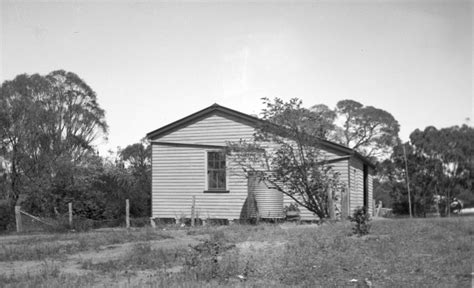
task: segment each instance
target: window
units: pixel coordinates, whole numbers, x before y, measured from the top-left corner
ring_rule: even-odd
[[[224,152],[218,151],[207,151],[207,187],[208,191],[226,191],[226,160]]]

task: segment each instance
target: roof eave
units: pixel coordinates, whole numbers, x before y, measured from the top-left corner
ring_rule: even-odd
[[[146,137],[151,140],[154,140],[159,137],[168,134],[201,118],[212,113],[221,113],[225,115],[232,116],[239,120],[247,123],[256,128],[259,124],[265,123],[265,120],[222,106],[221,106],[216,103],[212,105],[196,112],[188,116],[178,120],[146,134]],[[371,163],[368,159],[356,151],[352,149],[342,145],[322,139],[319,139],[321,145],[347,154],[348,155],[352,155],[358,158],[372,168],[375,168],[375,165]]]

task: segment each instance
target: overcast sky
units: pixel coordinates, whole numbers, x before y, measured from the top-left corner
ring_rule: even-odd
[[[23,73],[46,74],[59,68],[76,73],[96,91],[100,106],[106,110],[106,119],[110,127],[109,141],[98,143],[101,151],[138,142],[148,132],[216,103],[249,114],[258,114],[262,107],[260,97],[301,98],[306,107],[322,103],[332,108],[341,99],[352,99],[390,112],[401,124],[401,136],[404,141],[414,129],[432,125],[439,128],[455,125],[474,123],[473,78],[473,3],[468,0],[432,1],[428,0],[408,1],[369,0],[365,1],[285,1],[250,3],[240,3],[236,1],[151,2],[147,1],[64,1],[18,2],[1,0],[1,39],[0,77],[2,82]]]

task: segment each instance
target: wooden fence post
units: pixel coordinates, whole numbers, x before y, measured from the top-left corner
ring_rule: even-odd
[[[329,216],[330,220],[334,220],[335,218],[335,213],[333,197],[332,189],[330,188],[328,188],[328,200],[329,212]]]
[[[376,217],[380,217],[380,212],[383,206],[383,204],[381,200],[379,200],[379,202],[376,207]]]
[[[72,206],[72,202],[70,202],[68,203],[69,219],[69,225],[72,230],[73,225],[72,227],[73,221],[73,217]]]
[[[18,206],[15,206],[15,210],[16,226],[17,233],[22,232],[22,225],[20,209],[22,207]]]
[[[192,200],[191,213],[191,226],[194,227],[195,225],[195,196],[192,196]]]
[[[341,219],[343,222],[347,220],[349,213],[348,193],[348,189],[344,189],[346,190],[343,190],[341,200]]]
[[[126,228],[130,228],[130,220],[129,207],[130,209],[129,204],[129,199],[126,199]]]

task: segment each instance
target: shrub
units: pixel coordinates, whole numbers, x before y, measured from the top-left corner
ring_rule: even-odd
[[[349,217],[350,221],[355,223],[355,225],[353,228],[353,232],[359,236],[368,235],[371,227],[370,220],[370,216],[367,210],[367,207],[359,207],[354,210],[353,215],[352,217]]]
[[[392,212],[397,215],[409,215],[409,204],[407,199],[406,199],[392,203]],[[421,201],[415,201],[417,202],[412,202],[412,211],[413,215],[418,216],[424,216],[427,212],[429,213],[432,206],[431,204],[429,205],[421,203]]]
[[[0,231],[6,231],[11,224],[13,224],[14,220],[13,211],[11,207],[7,201],[0,201]]]
[[[207,281],[216,280],[219,282],[226,282],[231,276],[235,276],[238,272],[239,265],[238,257],[238,253],[227,251],[235,247],[235,245],[227,243],[224,232],[222,231],[217,231],[212,233],[210,239],[203,242],[195,246],[189,246],[193,249],[186,255],[184,265],[184,272],[192,274],[195,279]]]

